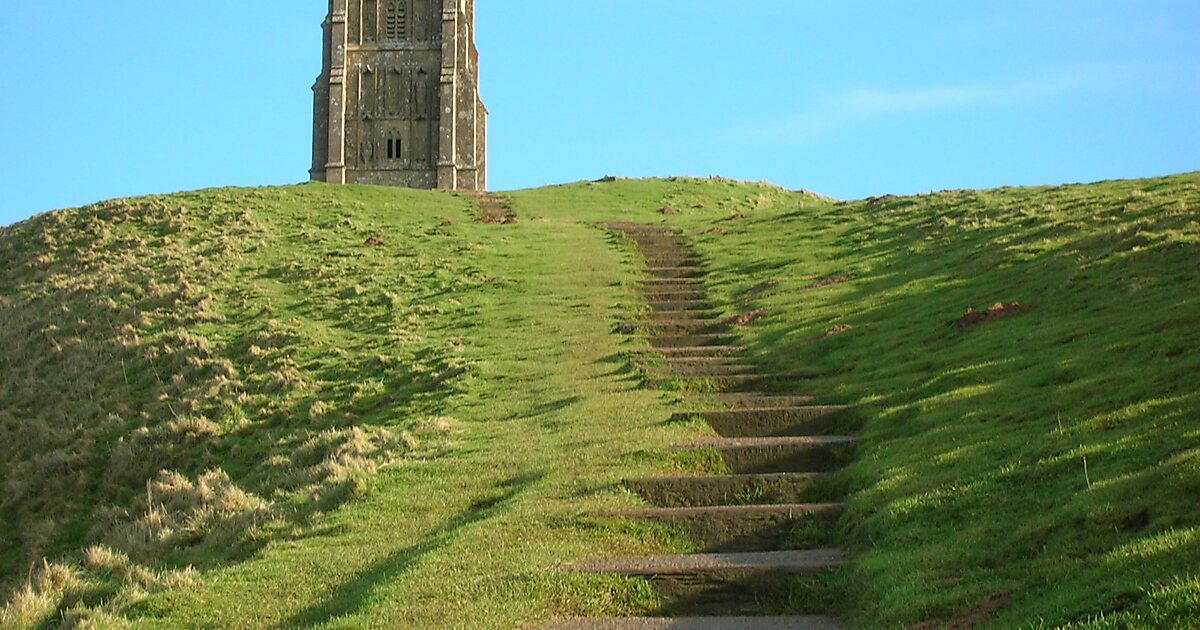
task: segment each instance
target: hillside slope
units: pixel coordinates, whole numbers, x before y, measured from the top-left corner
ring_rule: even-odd
[[[714,272],[710,286],[729,316],[748,315],[740,336],[763,368],[825,370],[810,386],[829,400],[858,405],[865,428],[859,459],[840,481],[854,497],[843,529],[856,558],[843,598],[847,616],[863,627],[990,623],[998,627],[1191,627],[1200,616],[1200,357],[1200,174],[1056,188],[963,191],[845,203],[757,184],[685,179],[585,183],[511,193],[516,225],[477,225],[472,197],[364,187],[219,190],[112,202],[45,215],[0,231],[0,471],[0,584],[16,592],[2,619],[17,628],[92,620],[102,627],[517,627],[558,614],[643,614],[657,605],[645,584],[557,574],[552,567],[593,554],[686,550],[692,544],[677,531],[609,523],[586,514],[640,501],[617,483],[630,475],[708,465],[652,455],[704,427],[666,423],[673,399],[644,390],[619,351],[630,341],[612,330],[633,311],[631,255],[595,222],[615,219],[676,224],[690,233]],[[804,609],[802,598],[764,604],[766,610]]]

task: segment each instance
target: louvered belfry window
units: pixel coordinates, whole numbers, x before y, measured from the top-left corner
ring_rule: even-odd
[[[385,28],[385,38],[394,41],[399,41],[407,39],[407,8],[402,0],[392,0],[386,5]]]

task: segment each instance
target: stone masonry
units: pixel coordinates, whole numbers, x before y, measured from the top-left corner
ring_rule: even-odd
[[[312,180],[341,184],[360,183],[418,188],[486,191],[486,126],[488,113],[479,95],[478,52],[474,42],[475,0],[330,0],[328,17],[324,23],[323,70],[314,87],[315,102]]]

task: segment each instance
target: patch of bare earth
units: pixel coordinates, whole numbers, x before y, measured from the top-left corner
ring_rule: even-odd
[[[827,287],[845,283],[853,280],[857,277],[853,274],[848,273],[824,278],[805,287],[805,289],[809,290]]]
[[[1006,594],[993,597],[973,610],[948,620],[936,621],[930,621],[910,627],[909,630],[969,630],[988,622],[992,620],[997,612],[1008,606],[1012,599],[1012,595]]]
[[[768,311],[765,309],[757,309],[755,310],[746,312],[733,317],[729,322],[736,326],[744,327],[749,325],[755,321],[767,315]]]
[[[853,329],[853,325],[845,324],[844,323],[835,325],[823,333],[809,338],[806,343],[811,344],[846,333]]]
[[[955,329],[962,331],[978,326],[994,322],[1026,312],[1032,309],[1033,305],[1026,305],[1015,301],[1007,304],[999,302],[983,311],[977,311],[972,307],[968,307],[962,317],[951,324]]]
[[[479,210],[477,220],[484,224],[496,224],[505,225],[517,223],[517,218],[511,207],[511,203],[508,199],[489,193],[478,194],[477,201]]]

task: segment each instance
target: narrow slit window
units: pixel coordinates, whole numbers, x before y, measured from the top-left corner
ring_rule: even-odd
[[[387,139],[387,156],[389,160],[394,159],[395,155],[394,150],[394,144],[392,139]]]

